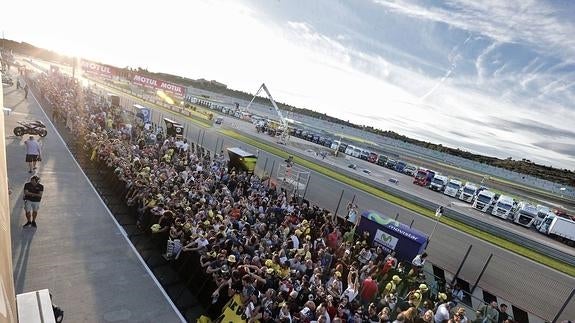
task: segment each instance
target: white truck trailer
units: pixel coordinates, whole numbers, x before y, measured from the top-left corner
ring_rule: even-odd
[[[494,203],[495,193],[492,192],[488,190],[484,190],[477,194],[477,195],[473,203],[472,207],[483,212],[487,212],[490,206]]]
[[[492,212],[492,215],[499,217],[503,219],[508,219],[514,205],[514,200],[510,197],[502,194],[494,205]]]
[[[444,194],[455,198],[458,194],[463,185],[464,184],[460,181],[455,179],[450,179],[444,190]]]
[[[458,196],[459,199],[468,203],[472,203],[475,196],[477,192],[478,188],[474,183],[468,182],[467,182],[461,191],[459,197]]]
[[[541,222],[538,228],[538,231],[549,236],[554,238],[570,246],[575,246],[575,221],[570,220],[565,218],[550,214]]]

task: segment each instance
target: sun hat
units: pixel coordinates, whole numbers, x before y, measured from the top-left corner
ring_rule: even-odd
[[[228,262],[234,263],[236,262],[236,258],[235,255],[229,255],[227,259]]]
[[[441,301],[446,301],[447,299],[447,295],[444,293],[438,293],[438,299]]]

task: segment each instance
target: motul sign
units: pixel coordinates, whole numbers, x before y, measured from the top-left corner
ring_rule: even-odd
[[[87,61],[83,61],[82,64],[82,68],[85,72],[95,74],[97,74],[110,77],[114,75],[115,74],[113,68],[112,68],[108,66],[99,64],[92,62]]]
[[[135,74],[133,78],[133,82],[137,84],[158,90],[163,90],[174,94],[180,96],[184,96],[184,87],[174,84],[167,82],[146,77],[141,75]]]

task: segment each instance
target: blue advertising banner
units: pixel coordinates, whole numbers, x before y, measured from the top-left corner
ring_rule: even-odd
[[[421,232],[393,219],[387,217],[375,211],[370,210],[362,213],[357,232],[360,234],[363,232],[369,232],[370,242],[374,245],[378,245],[388,252],[396,251],[396,256],[401,260],[411,261],[417,255],[425,250],[428,240],[428,236]]]

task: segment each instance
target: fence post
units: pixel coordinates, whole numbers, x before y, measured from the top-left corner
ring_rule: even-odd
[[[339,198],[337,206],[335,211],[334,216],[337,217],[337,213],[339,209],[341,201],[343,197],[343,195],[345,191],[345,190],[342,189],[342,191]]]
[[[294,194],[296,198],[299,196],[299,185],[301,173],[298,172],[298,178],[297,176],[296,186]]]
[[[490,254],[489,258],[488,259],[482,269],[470,292],[470,294],[474,294],[473,293],[477,286],[485,271],[489,263],[492,258],[493,254]]]
[[[266,157],[263,169],[263,173],[265,174],[266,172],[268,160],[268,157]]]
[[[311,174],[309,174],[308,177],[305,187],[304,192],[302,198],[302,199],[306,199],[305,198],[309,184],[311,176]]]
[[[457,278],[472,248],[472,245],[469,245],[469,246],[464,257],[459,266],[451,282],[452,287]]]
[[[220,140],[219,135],[216,139],[215,147],[214,148],[214,152],[217,152],[218,150],[219,142],[219,138]]]
[[[575,287],[571,292],[554,318],[552,322],[552,323],[556,323],[558,320],[560,316],[575,294]]]
[[[272,164],[269,175],[268,184],[268,188],[270,183],[271,185],[271,181],[273,176],[273,172],[275,165],[275,160],[276,159],[272,160]],[[267,163],[267,158],[266,161]],[[277,187],[276,188],[277,190]]]

